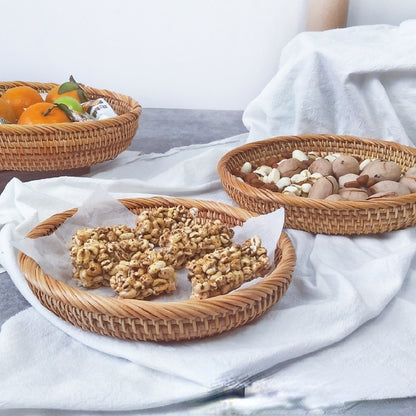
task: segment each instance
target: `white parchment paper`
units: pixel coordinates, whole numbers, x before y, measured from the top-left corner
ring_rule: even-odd
[[[73,235],[77,230],[88,227],[110,226],[124,224],[130,227],[134,227],[137,216],[116,199],[106,195],[100,198],[94,197],[87,200],[80,206],[75,214],[69,218],[51,235],[35,239],[27,238],[13,242],[14,246],[36,261],[45,273],[72,286],[77,286],[76,282],[72,277],[72,269],[69,246]],[[267,250],[269,256],[273,262],[275,249],[283,227],[284,219],[284,210],[282,208],[272,213],[248,219],[242,226],[233,227],[235,234],[232,241],[240,244],[247,239],[257,235],[261,238],[262,244]],[[176,290],[171,294],[159,296],[156,301],[173,301],[189,299],[191,287],[187,277],[187,269],[177,270],[178,279],[176,283]],[[116,296],[113,290],[107,286],[96,289],[82,289],[90,292],[107,296]],[[246,286],[252,284],[259,279],[256,279],[243,285]]]

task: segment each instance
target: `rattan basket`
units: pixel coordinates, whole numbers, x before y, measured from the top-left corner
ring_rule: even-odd
[[[378,158],[396,162],[405,170],[416,165],[416,149],[392,142],[341,135],[321,134],[317,135],[283,136],[246,144],[230,151],[221,158],[218,164],[218,171],[225,191],[242,208],[262,214],[271,212],[283,206],[285,210],[285,227],[316,233],[336,235],[354,235],[386,232],[405,228],[416,224],[416,193],[399,197],[353,202],[345,201],[332,201],[284,195],[280,193],[253,187],[243,182],[232,173],[240,169],[243,163],[247,161],[256,163],[273,155],[280,157],[296,149],[318,152],[323,156],[332,153],[346,153],[361,158]]]
[[[282,233],[274,254],[275,268],[270,274],[248,287],[242,288],[231,293],[204,300],[189,300],[173,302],[155,302],[142,300],[120,299],[92,294],[85,290],[73,287],[44,273],[35,261],[20,251],[18,257],[19,265],[32,291],[44,306],[63,319],[78,327],[100,334],[124,339],[150,341],[174,341],[196,339],[216,335],[244,325],[262,315],[280,299],[289,286],[295,263],[295,252],[290,240],[286,234]],[[249,218],[256,215],[240,208],[214,202],[188,199],[152,197],[152,198],[124,199],[120,201],[131,211],[137,214],[142,210],[150,207],[183,205],[187,207],[197,207],[202,218],[219,219],[231,226],[240,225]],[[53,216],[36,227],[27,235],[32,239],[51,234],[68,218],[75,213],[76,208]]]
[[[129,146],[138,128],[141,111],[141,106],[130,97],[113,92],[84,86],[88,98],[93,99],[101,97],[107,100],[119,116],[98,121],[60,123],[51,125],[30,125],[4,124],[0,125],[0,170],[23,171],[49,171],[62,170],[86,167],[114,158]],[[9,88],[17,86],[26,85],[34,88],[41,93],[45,93],[57,84],[51,83],[29,82],[15,81],[17,82],[0,82],[0,95]]]

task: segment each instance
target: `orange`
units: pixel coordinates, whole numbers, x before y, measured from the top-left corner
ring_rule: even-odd
[[[79,84],[71,75],[69,81],[63,83],[52,88],[48,93],[45,99],[45,101],[53,103],[59,98],[66,96],[76,99],[80,103],[87,101],[87,97],[82,87],[82,84]]]
[[[21,115],[18,120],[18,124],[22,125],[45,124],[50,124],[66,122],[71,122],[65,112],[57,106],[50,103],[44,102],[39,102],[41,103],[36,103],[27,108]]]
[[[55,100],[63,96],[69,96],[75,99],[79,102],[81,102],[81,100],[78,93],[78,89],[71,90],[60,94],[58,91],[59,91],[60,85],[57,86],[52,88],[48,93],[45,99],[46,102],[53,103],[55,102]]]
[[[39,102],[43,102],[43,99],[39,92],[33,88],[28,86],[18,86],[16,87],[12,87],[5,91],[1,97],[9,103],[12,107],[15,113],[18,119],[23,112],[23,111],[31,105]]]
[[[16,123],[17,119],[16,115],[13,108],[12,107],[7,101],[0,97],[0,118],[4,118],[6,120],[10,123]]]

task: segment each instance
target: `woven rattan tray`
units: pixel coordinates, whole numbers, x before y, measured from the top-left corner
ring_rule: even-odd
[[[274,254],[275,268],[270,274],[251,285],[228,294],[204,300],[189,300],[173,302],[157,302],[129,299],[125,300],[93,294],[69,285],[46,274],[34,260],[20,252],[18,259],[20,267],[32,291],[42,304],[58,316],[74,325],[96,333],[124,339],[151,341],[172,341],[196,339],[223,333],[246,324],[262,315],[278,301],[288,288],[295,263],[295,252],[290,240],[286,234],[282,233]],[[248,219],[257,215],[237,207],[233,207],[215,202],[176,198],[154,198],[124,199],[120,201],[131,211],[136,214],[149,207],[182,205],[188,207],[198,207],[201,218],[218,219],[231,226],[241,225]],[[53,216],[36,227],[27,235],[32,239],[51,234],[68,218],[75,213],[76,208]]]
[[[49,125],[32,125],[28,126],[13,124],[0,125],[0,170],[23,171],[49,171],[62,170],[86,167],[114,158],[129,146],[138,128],[141,106],[130,97],[109,91],[84,86],[88,99],[105,98],[119,116],[97,121],[65,123]],[[51,83],[29,82],[15,81],[17,82],[0,82],[0,95],[8,89],[16,86],[27,85],[34,88],[41,93],[45,93],[57,84]]]
[[[250,143],[232,150],[223,156],[218,163],[218,171],[225,191],[242,208],[262,214],[271,212],[283,206],[285,210],[285,227],[316,233],[338,235],[354,235],[386,232],[405,228],[416,224],[416,193],[398,197],[354,202],[332,201],[284,195],[280,193],[256,188],[242,181],[233,174],[247,161],[255,163],[273,155],[280,157],[296,149],[306,152],[314,151],[324,156],[330,153],[346,153],[361,158],[378,158],[396,162],[405,170],[416,165],[416,149],[392,142],[341,135],[321,134],[317,135],[283,136]]]

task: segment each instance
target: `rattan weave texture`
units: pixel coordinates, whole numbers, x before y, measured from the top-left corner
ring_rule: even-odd
[[[280,157],[297,149],[307,152],[317,152],[324,156],[331,153],[346,153],[362,159],[377,158],[396,162],[405,170],[416,165],[416,149],[393,142],[343,135],[320,134],[316,135],[282,136],[246,144],[230,151],[221,158],[218,164],[218,171],[225,191],[242,208],[262,214],[271,212],[283,206],[285,210],[285,228],[302,230],[317,234],[344,235],[354,235],[380,233],[402,229],[416,224],[416,193],[398,197],[359,201],[332,201],[284,195],[280,193],[256,188],[241,181],[234,173],[247,161],[257,163],[273,155]]]
[[[124,339],[162,342],[192,340],[220,334],[246,324],[261,316],[281,298],[290,284],[296,259],[295,250],[287,234],[282,233],[274,254],[275,268],[270,274],[248,287],[242,288],[231,293],[204,300],[188,300],[173,302],[155,302],[142,300],[120,299],[92,294],[87,291],[71,286],[44,273],[35,261],[20,251],[18,258],[20,267],[32,291],[42,304],[58,316],[76,326],[100,334]],[[257,214],[216,202],[179,198],[152,197],[127,199],[120,200],[131,212],[138,213],[144,209],[160,206],[171,206],[182,205],[188,207],[198,207],[201,218],[218,219],[231,226],[241,225],[246,220]],[[76,208],[53,216],[37,226],[27,236],[31,238],[37,238],[54,232],[64,221],[75,213]]]
[[[142,109],[140,105],[131,97],[106,90],[92,88],[87,86],[85,90],[89,99],[105,98],[119,116],[97,121],[31,125],[5,124],[0,125],[0,170],[23,171],[53,171],[87,167],[113,158],[129,147],[135,135],[139,125],[139,119]],[[16,81],[14,82],[0,82],[0,95],[9,88],[22,85],[27,85],[34,88],[41,93],[45,93],[58,84],[48,83]]]

